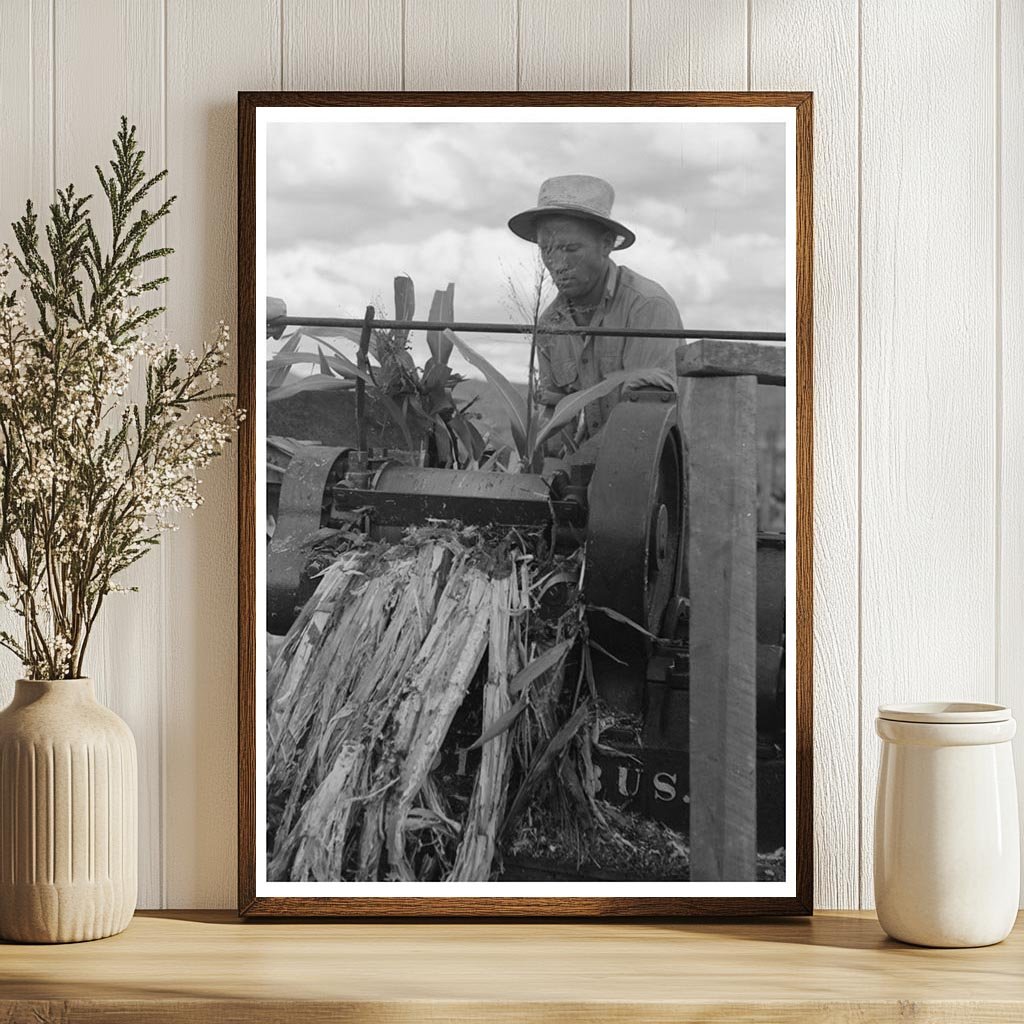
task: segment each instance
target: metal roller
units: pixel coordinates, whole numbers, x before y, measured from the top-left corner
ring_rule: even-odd
[[[685,523],[684,484],[684,450],[677,424],[676,395],[659,391],[633,393],[615,407],[604,430],[604,438],[588,490],[585,595],[590,605],[613,609],[655,636],[662,636],[666,612],[679,595]],[[650,640],[634,628],[595,610],[590,617],[591,634],[625,666],[610,658],[602,658],[597,675],[602,696],[626,710],[641,711]]]
[[[542,526],[554,515],[558,520],[581,526],[587,516],[581,502],[556,496],[549,481],[539,475],[464,470],[426,469],[401,465],[387,465],[378,471],[369,491],[355,491],[339,487],[335,504],[351,505],[360,503],[372,505],[374,522],[383,525],[407,525],[429,519],[455,519],[465,523],[489,523],[504,526]]]
[[[275,633],[285,633],[295,617],[296,605],[308,552],[306,543],[311,536],[328,523],[331,506],[331,495],[334,485],[342,478],[349,449],[340,447],[310,446],[301,449],[288,464],[281,486],[277,524],[268,548],[267,569],[267,594],[268,628]]]

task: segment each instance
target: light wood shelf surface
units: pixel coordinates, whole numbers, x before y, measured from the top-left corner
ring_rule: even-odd
[[[359,922],[239,921],[231,911],[141,912],[125,933],[107,940],[66,946],[0,945],[0,1023],[120,1021],[242,1022],[247,1021],[430,1022],[438,1021],[559,1022],[688,1022],[693,1021],[802,1022],[963,1021],[978,1024],[1024,1021],[1024,917],[1007,942],[980,950],[927,950],[888,941],[870,912],[823,912],[810,919],[778,919],[768,922]]]

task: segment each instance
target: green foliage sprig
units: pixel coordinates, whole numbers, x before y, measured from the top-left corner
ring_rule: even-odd
[[[102,245],[89,212],[90,195],[78,196],[72,185],[58,192],[41,243],[38,218],[31,203],[13,227],[20,254],[0,246],[0,562],[4,571],[0,596],[22,621],[19,635],[0,630],[0,644],[17,654],[31,679],[80,677],[87,645],[105,595],[122,589],[114,578],[156,544],[162,531],[178,527],[170,515],[199,505],[197,471],[222,452],[243,416],[230,393],[220,391],[218,371],[227,361],[228,329],[222,322],[215,340],[185,355],[167,341],[148,340],[146,327],[165,307],[140,308],[138,296],[158,289],[168,278],[143,279],[146,265],[173,252],[167,247],[145,249],[148,232],[171,210],[173,195],[150,210],[141,205],[167,172],[147,176],[134,128],[122,117],[108,176],[95,167],[110,213],[111,242]],[[36,309],[30,319],[23,294],[27,289]],[[197,411],[197,404],[219,402],[211,413]]]

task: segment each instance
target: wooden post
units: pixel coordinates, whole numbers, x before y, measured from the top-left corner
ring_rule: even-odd
[[[756,375],[691,377],[688,382],[689,528],[687,557],[690,603],[690,820],[692,881],[755,881],[756,875],[756,544],[757,536]]]

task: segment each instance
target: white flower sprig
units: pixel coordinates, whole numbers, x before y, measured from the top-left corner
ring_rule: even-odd
[[[46,233],[50,259],[42,258],[31,203],[15,228],[22,255],[0,246],[0,561],[3,569],[0,596],[22,620],[21,636],[0,630],[0,643],[20,657],[31,679],[80,677],[88,640],[105,595],[124,590],[114,578],[158,542],[161,531],[176,528],[173,513],[195,510],[201,502],[198,472],[223,451],[244,415],[229,393],[218,392],[219,370],[227,363],[229,332],[223,322],[213,342],[184,356],[174,344],[149,339],[144,326],[163,310],[139,308],[138,297],[166,280],[144,281],[141,265],[170,251],[141,249],[147,230],[167,211],[173,199],[129,222],[129,215],[163,173],[146,180],[132,130],[123,118],[110,179],[97,170],[110,205],[114,231],[109,255],[101,249],[84,204],[70,188],[58,195]],[[132,401],[132,381],[144,368],[145,398]],[[36,315],[30,320],[24,297],[26,291],[34,298]],[[14,287],[16,271],[24,280]]]

